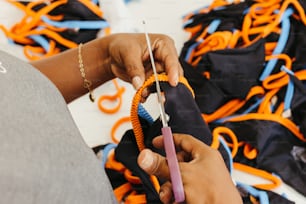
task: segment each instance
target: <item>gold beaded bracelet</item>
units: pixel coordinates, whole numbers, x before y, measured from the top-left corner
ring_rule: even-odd
[[[82,45],[84,44],[80,43],[78,47],[78,53],[79,67],[81,74],[81,75],[83,79],[83,84],[84,88],[88,89],[89,93],[89,97],[92,103],[93,102],[95,101],[93,94],[93,92],[91,88],[92,84],[92,82],[86,78],[86,76],[83,62],[82,55]]]

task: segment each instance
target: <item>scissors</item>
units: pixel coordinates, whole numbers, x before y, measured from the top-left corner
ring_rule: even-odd
[[[179,168],[178,161],[176,156],[176,152],[174,144],[172,131],[168,124],[164,106],[162,99],[161,91],[159,82],[156,69],[150,41],[150,39],[146,30],[145,28],[145,35],[151,62],[154,74],[158,100],[159,108],[161,116],[162,126],[161,131],[163,136],[165,152],[166,152],[166,157],[170,173],[170,177],[172,185],[173,195],[174,193],[174,198],[176,202],[182,202],[185,200],[185,196],[182,181],[181,174]],[[143,21],[144,27],[145,25],[145,21]]]

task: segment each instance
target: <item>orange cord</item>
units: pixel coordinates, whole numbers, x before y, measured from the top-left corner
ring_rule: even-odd
[[[263,170],[258,169],[239,163],[234,162],[233,165],[234,168],[241,171],[249,173],[252,175],[255,175],[265,179],[271,181],[271,184],[257,184],[253,185],[254,187],[265,190],[271,190],[276,188],[280,186],[282,182],[280,178],[276,176],[275,176],[268,172]]]
[[[120,87],[116,79],[114,79],[112,80],[116,88],[117,92],[113,95],[103,95],[99,98],[98,103],[98,108],[103,112],[108,114],[112,114],[117,112],[121,107],[122,103],[122,96],[125,90],[126,89],[122,86]],[[119,102],[116,104],[118,105],[113,108],[107,108],[103,106],[103,101],[105,100],[115,101]]]
[[[143,91],[143,90],[152,85],[155,81],[155,79],[153,75],[152,76],[148,78],[140,89],[138,89],[132,101],[131,110],[131,120],[134,133],[138,147],[140,151],[144,149],[145,149],[144,141],[144,137],[141,126],[138,116],[138,105],[140,102],[142,97],[141,95]],[[191,92],[193,96],[194,94],[192,89],[190,86],[187,81],[184,77],[180,77],[179,79],[179,83],[183,83]],[[161,81],[168,81],[168,79],[167,75],[163,74],[159,74],[158,76],[158,80]]]
[[[41,17],[45,16],[52,20],[59,20],[63,19],[63,15],[50,15],[50,12],[56,8],[65,4],[69,1],[67,0],[49,1],[49,4],[34,12],[33,8],[38,5],[46,3],[46,1],[38,1],[30,2],[26,5],[22,4],[19,2],[12,0],[6,0],[10,3],[18,8],[24,12],[24,17],[9,30],[4,27],[5,26],[0,25],[0,29],[4,32],[7,37],[13,40],[17,43],[24,44],[24,53],[26,57],[30,60],[35,60],[39,59],[43,57],[48,57],[59,53],[61,50],[53,45],[54,43],[56,46],[56,42],[68,48],[76,48],[78,44],[61,36],[59,33],[68,29],[64,28],[59,28],[48,24],[43,21]],[[32,35],[41,35],[46,36],[51,39],[49,41],[50,45],[50,49],[47,51],[38,46],[33,45],[34,41],[28,37]],[[90,1],[86,0],[77,0],[98,16],[102,18],[102,13],[99,7],[94,4]],[[106,34],[110,32],[110,29],[106,29],[105,32]]]
[[[124,123],[127,123],[131,121],[130,117],[128,115],[127,117],[123,117],[116,122],[113,126],[111,130],[111,137],[113,142],[117,144],[119,143],[119,141],[116,137],[116,131],[119,127],[121,125]]]
[[[238,151],[238,141],[236,136],[232,130],[226,127],[224,127],[218,126],[220,127],[216,127],[213,131],[213,141],[211,147],[217,149],[219,145],[219,140],[218,142],[216,141],[218,137],[222,136],[222,134],[227,134],[225,135],[229,136],[232,141],[231,145],[232,147],[232,158],[234,158]],[[228,143],[227,141],[226,143]]]
[[[141,88],[137,90],[132,101],[131,110],[131,115],[130,113],[132,125],[137,145],[139,150],[141,151],[146,148],[145,147],[144,140],[144,135],[142,131],[142,129],[138,116],[138,106],[140,102],[142,97],[141,94],[145,88],[149,87],[150,86],[155,82],[155,78],[153,74],[151,77],[150,77],[146,80]],[[151,175],[150,174],[150,179],[157,192],[159,192],[160,188],[160,186],[158,180],[155,176]],[[194,94],[192,89],[190,86],[187,81],[184,77],[180,77],[179,79],[179,83],[183,83],[191,92],[193,96]],[[158,76],[158,80],[161,81],[168,81],[168,79],[167,75],[163,74],[159,74]]]

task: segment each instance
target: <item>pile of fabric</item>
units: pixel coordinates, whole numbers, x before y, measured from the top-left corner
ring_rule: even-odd
[[[275,0],[271,1],[257,0],[236,1],[232,3],[221,0],[215,0],[210,5],[184,16],[184,29],[190,33],[190,38],[184,45],[179,57],[188,83],[182,83],[175,89],[167,88],[166,80],[162,79],[162,88],[166,96],[165,109],[170,118],[169,123],[174,132],[190,134],[220,151],[230,172],[234,169],[246,172],[267,179],[265,183],[250,186],[237,181],[237,186],[245,203],[295,203],[272,191],[284,182],[306,196],[306,147],[305,143],[306,121],[306,91],[304,83],[306,76],[305,68],[306,63],[303,57],[306,41],[304,35],[306,26],[305,10],[306,6],[303,1],[291,0]],[[146,147],[163,154],[160,150],[155,150],[151,143],[152,138],[160,134],[161,123],[158,119],[154,121],[142,109],[136,93],[132,106],[131,117],[133,129],[125,133],[118,145],[110,144],[105,146],[103,155],[107,158],[111,149],[115,148],[114,153],[108,159],[104,159],[105,168],[112,182],[118,201],[126,203],[160,203],[156,189],[159,183],[164,182],[145,174],[137,165],[137,156],[140,150]],[[148,81],[144,86],[153,87]]]
[[[232,155],[234,162],[234,168],[255,174],[259,174],[258,169],[278,176],[285,182],[302,194],[306,196],[306,116],[305,112],[306,104],[306,94],[305,83],[306,75],[304,53],[306,40],[305,36],[306,26],[305,10],[306,6],[305,1],[291,0],[275,0],[271,1],[255,0],[248,0],[243,2],[229,3],[225,1],[215,1],[209,6],[185,16],[184,29],[190,33],[190,38],[184,45],[180,57],[187,78],[195,93],[195,99],[205,119],[213,134],[220,135],[227,141],[232,150]],[[260,185],[259,188],[266,190],[273,190],[277,185],[264,186]],[[228,134],[229,129],[232,135]]]
[[[56,54],[69,48],[77,47],[78,44],[87,42],[96,38],[98,33],[103,31],[109,34],[109,24],[104,18],[97,0],[61,0],[39,1],[27,2],[23,1],[7,0],[12,4],[24,12],[24,17],[11,28],[7,28],[1,25],[0,28],[11,42],[18,44],[24,47],[24,53],[28,60],[35,60],[43,57],[47,57]]]

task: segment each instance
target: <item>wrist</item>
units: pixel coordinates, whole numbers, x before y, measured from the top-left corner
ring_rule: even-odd
[[[103,38],[99,38],[83,45],[82,51],[83,55],[83,61],[84,65],[87,70],[88,74],[87,75],[88,79],[93,82],[92,83],[93,88],[97,87],[106,82],[114,78],[114,76],[110,68],[110,56],[108,51],[108,47],[110,42],[107,36]]]

